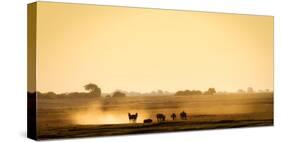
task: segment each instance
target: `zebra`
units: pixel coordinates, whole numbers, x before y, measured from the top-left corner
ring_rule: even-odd
[[[136,122],[138,116],[138,113],[134,114],[128,113],[129,122],[133,123],[137,123]]]
[[[173,113],[172,112],[171,117],[174,121],[176,119],[176,115],[177,114]]]
[[[183,111],[180,113],[180,116],[182,120],[186,120],[187,118],[187,113]]]
[[[165,115],[160,113],[159,113],[155,116],[157,117],[157,121],[160,122],[165,121]]]

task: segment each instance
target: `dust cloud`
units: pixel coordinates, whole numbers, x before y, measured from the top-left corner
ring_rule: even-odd
[[[267,96],[238,96],[240,95],[235,96],[231,95],[229,96],[225,95],[221,96],[205,96],[197,96],[179,97],[169,96],[147,97],[129,97],[117,99],[113,98],[99,100],[92,103],[85,108],[77,110],[72,114],[71,118],[74,124],[79,124],[83,125],[92,124],[92,125],[99,124],[114,124],[129,123],[128,112],[133,114],[138,113],[137,123],[142,123],[144,119],[151,119],[156,122],[156,113],[163,113],[168,121],[171,120],[170,116],[172,113],[176,113],[179,120],[179,113],[184,111],[190,116],[197,116],[232,115],[255,114],[261,114],[266,113],[272,110],[272,98],[268,98]]]
[[[116,124],[129,123],[128,114],[129,113],[134,113],[132,114],[138,113],[137,123],[142,123],[143,120],[148,118],[152,115],[146,112],[148,111],[129,108],[130,107],[122,107],[122,109],[117,109],[113,107],[111,108],[106,107],[104,103],[100,102],[95,102],[94,104],[90,105],[87,109],[81,110],[80,110],[72,115],[72,119],[74,124],[88,125],[89,124]]]

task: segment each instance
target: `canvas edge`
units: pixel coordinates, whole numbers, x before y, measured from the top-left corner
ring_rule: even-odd
[[[36,91],[36,47],[37,17],[37,2],[27,4],[27,137],[31,139],[36,140],[38,139],[37,134],[37,121],[36,114],[37,110],[36,99],[37,98]]]

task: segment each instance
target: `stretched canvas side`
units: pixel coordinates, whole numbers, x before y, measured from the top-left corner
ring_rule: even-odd
[[[28,79],[27,86],[28,89],[27,94],[27,136],[32,139],[37,139],[37,132],[36,127],[37,129],[36,116],[36,67],[36,29],[37,9],[37,3],[30,3],[32,4],[28,4],[27,8],[28,18],[27,22],[28,28],[28,32],[27,30],[28,35],[27,50],[27,59],[28,63],[27,72],[27,81]]]

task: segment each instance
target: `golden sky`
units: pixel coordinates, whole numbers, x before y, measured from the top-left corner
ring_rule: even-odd
[[[240,88],[244,89],[251,86],[255,89],[273,89],[273,17],[267,16],[257,16],[180,11],[119,7],[88,5],[42,2],[38,2],[37,41],[37,89],[42,92],[53,91],[58,93],[62,92],[83,91],[83,86],[90,82],[95,83],[100,86],[103,92],[111,92],[117,89],[144,92],[160,89],[170,91],[174,91],[186,89],[195,89],[206,90],[211,86],[221,91],[235,91]]]

